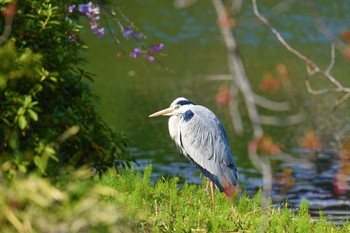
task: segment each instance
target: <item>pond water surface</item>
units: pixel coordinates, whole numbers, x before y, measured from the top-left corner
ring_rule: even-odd
[[[249,194],[254,194],[262,186],[261,174],[254,168],[247,155],[247,144],[252,134],[243,101],[238,99],[243,116],[245,131],[244,136],[239,136],[234,132],[229,109],[218,105],[215,98],[221,85],[229,85],[230,81],[212,81],[210,75],[228,74],[227,56],[217,24],[216,13],[211,2],[202,0],[190,7],[183,9],[175,9],[172,1],[152,0],[145,1],[141,0],[130,1],[122,0],[116,2],[125,15],[149,38],[141,43],[150,45],[161,43],[165,44],[164,55],[158,57],[152,64],[141,58],[133,59],[128,56],[128,52],[138,45],[130,40],[126,41],[120,35],[121,43],[118,47],[108,35],[103,39],[98,39],[86,29],[84,39],[90,47],[86,54],[89,61],[87,69],[96,75],[92,88],[100,98],[97,108],[104,119],[111,125],[124,132],[130,140],[139,168],[152,163],[154,170],[154,178],[161,176],[179,176],[191,183],[202,183],[201,173],[180,154],[168,135],[167,118],[149,119],[149,114],[166,107],[177,97],[183,96],[197,103],[208,107],[221,119],[227,131],[238,168],[241,188]],[[317,215],[320,209],[331,218],[341,221],[350,213],[349,187],[343,185],[340,193],[334,178],[340,174],[346,180],[349,172],[339,158],[339,137],[346,138],[349,134],[349,103],[342,104],[337,110],[333,111],[334,101],[340,96],[331,94],[319,96],[312,96],[307,93],[304,81],[306,74],[304,64],[284,49],[267,28],[260,24],[253,14],[250,1],[243,1],[244,5],[236,18],[236,26],[234,30],[240,52],[244,60],[246,70],[253,89],[259,94],[274,100],[289,100],[293,107],[293,111],[304,111],[306,115],[305,120],[299,124],[286,127],[266,127],[266,133],[283,146],[281,150],[299,160],[275,158],[272,161],[275,182],[271,197],[276,204],[288,200],[296,209],[302,198],[309,199],[311,212]],[[317,10],[328,28],[337,36],[350,28],[350,5],[348,0],[331,1],[283,1],[286,5],[275,5],[281,1],[258,1],[262,11],[271,21],[288,41],[324,67],[330,62],[330,40],[320,32],[312,19],[313,9]],[[291,83],[288,88],[267,93],[259,89],[259,84],[267,71],[276,76],[276,66],[282,63],[287,67]],[[322,147],[316,152],[299,149],[299,142],[307,128],[314,130],[322,142]],[[337,51],[337,59],[333,74],[346,85],[350,86],[349,74],[350,70],[348,61]],[[313,84],[319,87],[330,85],[326,80],[320,78]],[[117,51],[126,51],[126,55],[118,58]],[[112,29],[117,33],[119,29],[115,24]],[[262,114],[268,113],[261,109]]]

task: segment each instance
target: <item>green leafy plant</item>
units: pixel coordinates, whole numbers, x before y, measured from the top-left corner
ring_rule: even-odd
[[[85,61],[80,52],[86,48],[84,44],[79,38],[78,33],[82,27],[77,23],[79,15],[70,15],[66,8],[70,5],[84,3],[73,0],[69,1],[50,0],[44,1],[16,1],[0,0],[0,11],[4,13],[0,18],[0,33],[10,27],[11,32],[9,37],[0,47],[0,161],[5,164],[2,169],[9,174],[14,174],[19,170],[23,172],[37,168],[44,174],[56,174],[62,166],[72,165],[78,167],[84,165],[89,165],[101,172],[114,165],[116,161],[127,162],[130,158],[130,152],[125,136],[109,127],[99,116],[93,108],[97,98],[88,85],[88,81],[92,79],[92,75],[84,71]],[[6,13],[11,6],[12,14]]]
[[[95,183],[90,179],[93,174],[89,169],[81,169],[71,173],[67,176],[61,177],[59,187],[53,185],[49,179],[41,177],[31,174],[26,177],[16,177],[12,180],[0,178],[2,185],[0,188],[0,226],[1,232],[61,232],[131,232],[131,226],[123,223],[124,213],[114,206],[101,201],[101,195],[107,196],[111,196],[115,195],[115,191],[111,188],[105,187]]]

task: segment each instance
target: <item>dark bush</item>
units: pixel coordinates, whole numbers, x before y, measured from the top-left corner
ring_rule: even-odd
[[[106,124],[99,116],[93,108],[97,98],[88,85],[88,81],[92,79],[91,75],[85,72],[83,66],[86,62],[80,53],[85,47],[78,34],[81,27],[77,23],[78,14],[68,14],[67,7],[73,4],[82,4],[84,1],[38,0],[18,0],[15,4],[8,0],[0,0],[0,8],[2,12],[0,19],[0,33],[4,33],[0,40],[0,157],[3,170],[12,173],[18,170],[25,172],[37,168],[44,174],[53,175],[62,167],[88,165],[102,171],[120,161],[128,161],[129,152],[127,141],[123,135],[112,130]],[[6,35],[8,29],[12,30],[7,38]]]

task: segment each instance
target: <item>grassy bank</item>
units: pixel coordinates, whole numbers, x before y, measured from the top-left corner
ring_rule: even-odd
[[[252,199],[244,195],[230,201],[229,202],[222,193],[216,192],[215,197],[215,204],[212,203],[210,196],[204,191],[205,185],[199,187],[195,185],[189,185],[185,184],[184,187],[178,188],[178,178],[169,179],[161,179],[153,185],[150,181],[152,168],[149,165],[145,170],[143,175],[132,170],[126,172],[120,175],[114,175],[104,176],[99,182],[104,186],[111,187],[117,191],[117,195],[112,197],[105,198],[110,204],[118,206],[129,217],[124,220],[134,223],[135,230],[143,231],[162,232],[267,232],[350,232],[350,224],[348,223],[338,227],[331,223],[326,221],[322,216],[316,221],[311,219],[308,210],[308,204],[306,200],[302,202],[301,207],[294,213],[286,207],[279,209],[270,208],[264,212],[261,207],[261,193],[257,193]]]
[[[319,220],[312,220],[309,215],[307,201],[303,201],[300,208],[294,213],[288,208],[261,210],[261,194],[257,193],[253,199],[243,195],[228,201],[222,193],[215,192],[215,204],[211,203],[211,198],[204,190],[205,186],[190,185],[178,186],[178,178],[167,179],[163,178],[155,183],[151,182],[152,167],[148,166],[142,174],[131,169],[120,174],[111,173],[91,179],[92,173],[82,170],[63,176],[55,186],[50,181],[35,175],[31,175],[24,177],[18,177],[10,181],[0,178],[2,182],[0,189],[0,226],[1,232],[116,232],[350,232],[350,223],[345,223],[341,226],[336,226],[321,216]]]

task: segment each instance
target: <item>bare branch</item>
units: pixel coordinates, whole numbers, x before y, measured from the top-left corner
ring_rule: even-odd
[[[338,101],[337,99],[335,106],[334,105],[334,110],[340,105],[346,101],[346,100],[350,98],[350,93],[346,93],[346,94],[342,96]]]
[[[244,132],[244,129],[241,116],[238,105],[239,102],[237,101],[230,101],[229,103],[229,107],[232,120],[232,123],[235,131],[238,135],[242,136]],[[230,89],[230,91],[234,98],[234,100],[237,100],[239,91],[236,85],[235,86],[233,82]]]
[[[174,3],[174,7],[177,9],[181,9],[186,8],[192,5],[198,1],[196,0],[175,0]]]
[[[331,48],[331,61],[326,70],[322,70],[315,62],[303,54],[299,51],[293,48],[282,36],[270,23],[265,17],[260,14],[257,4],[256,0],[252,0],[254,13],[271,31],[285,48],[300,59],[304,61],[306,64],[307,71],[309,75],[305,80],[305,82],[307,89],[310,94],[318,95],[332,92],[345,93],[350,93],[350,88],[344,87],[336,78],[331,75],[331,70],[333,69],[335,62],[335,52],[336,40],[332,40],[334,41]],[[310,78],[318,74],[328,79],[336,88],[326,88],[319,90],[314,90],[311,85]],[[326,25],[322,24],[320,26],[323,30],[326,35],[331,36],[330,33],[332,33],[322,26]],[[336,104],[343,103],[347,98],[344,97],[340,99],[342,101],[337,101]]]
[[[314,62],[305,55],[300,52],[292,47],[282,36],[270,23],[264,16],[262,16],[258,10],[256,0],[252,0],[253,4],[253,9],[255,14],[265,25],[269,27],[272,32],[277,38],[286,48],[288,50],[299,58],[304,61],[310,66],[313,68],[316,68],[317,66]]]
[[[286,0],[282,1],[275,5],[271,10],[274,14],[278,15],[286,11],[296,2],[298,1],[296,0]]]
[[[329,65],[326,71],[327,75],[328,73],[329,75],[334,66],[335,62],[335,44],[333,41],[331,44],[331,60]]]
[[[269,110],[276,111],[286,111],[290,110],[290,104],[287,102],[286,101],[282,102],[276,102],[265,98],[254,93],[253,94],[256,105],[260,105],[259,106]],[[207,76],[208,81],[209,80],[218,81],[232,81],[232,74],[220,74],[216,75],[211,75]],[[230,92],[235,96],[236,96],[232,91]],[[238,91],[236,87],[235,90],[237,90]]]
[[[282,117],[260,115],[261,121],[264,125],[285,126],[288,126],[298,124],[302,122],[305,118],[306,117],[304,113],[302,112],[299,113]]]
[[[346,46],[332,31],[324,22],[320,16],[315,6],[315,2],[308,0],[309,4],[307,4],[307,5],[311,11],[311,15],[314,23],[315,25],[325,37],[327,37],[334,45],[336,47],[340,50]]]
[[[250,160],[256,168],[260,171],[263,176],[263,195],[262,206],[265,210],[268,206],[268,198],[272,189],[272,173],[271,164],[268,158],[266,157],[259,156],[257,152],[257,142],[258,141],[254,140],[249,143],[248,148],[248,156]]]
[[[233,81],[234,81],[244,97],[244,99],[248,112],[250,120],[251,119],[254,132],[255,138],[259,138],[263,135],[263,131],[257,109],[256,110],[254,95],[248,81],[242,61],[238,52],[235,39],[232,34],[231,29],[229,25],[225,23],[219,23],[220,30],[227,48],[228,50],[228,55],[229,67],[231,72],[233,76]],[[213,4],[216,10],[220,22],[228,22],[228,16],[224,5],[221,0],[212,0]]]
[[[278,102],[272,101],[261,96],[254,94],[254,97],[256,104],[266,109],[274,111],[286,111],[290,110],[290,105],[289,103],[285,101],[286,102]]]
[[[329,89],[327,88],[320,90],[314,90],[311,85],[309,78],[306,78],[305,80],[305,84],[307,89],[310,94],[316,95],[320,95],[324,94],[329,93]]]
[[[206,76],[206,79],[216,81],[232,81],[232,74],[218,74],[216,75],[210,75]]]

